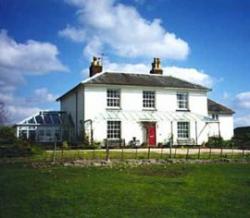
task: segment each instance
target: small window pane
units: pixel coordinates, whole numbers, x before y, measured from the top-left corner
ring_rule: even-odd
[[[179,109],[188,109],[188,93],[177,93],[177,104]]]
[[[121,137],[121,121],[108,121],[107,124],[107,138],[110,139],[120,139]]]
[[[58,114],[52,114],[52,119],[54,124],[59,125],[60,123],[60,119]]]
[[[107,106],[110,107],[120,107],[120,90],[116,89],[108,89],[107,92]]]
[[[44,120],[46,124],[52,124],[50,117],[47,113],[45,116],[44,114]]]
[[[41,115],[39,115],[35,117],[37,123],[42,124],[43,124],[43,119]]]
[[[177,130],[178,132],[177,131],[178,138],[189,138],[189,122],[178,122],[177,125]]]
[[[153,91],[143,91],[143,108],[155,108],[155,92]]]

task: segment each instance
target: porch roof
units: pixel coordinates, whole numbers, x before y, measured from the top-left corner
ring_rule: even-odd
[[[172,112],[152,111],[125,111],[113,110],[109,110],[104,113],[99,114],[95,119],[114,120],[132,120],[138,122],[143,122],[164,121],[200,121],[210,123],[218,122],[207,116],[205,116],[197,114],[190,112]]]

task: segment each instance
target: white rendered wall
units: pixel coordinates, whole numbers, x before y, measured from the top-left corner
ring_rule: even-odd
[[[220,128],[220,132],[223,139],[228,140],[232,138],[234,134],[233,129],[234,129],[233,122],[233,116],[231,115],[219,115]]]
[[[93,135],[95,140],[101,141],[106,138],[107,120],[101,119],[100,118],[99,114],[104,114],[108,111],[106,104],[106,92],[107,88],[117,88],[121,90],[121,110],[128,112],[131,111],[137,111],[139,112],[143,110],[142,101],[142,92],[147,90],[151,91],[155,91],[156,95],[156,111],[170,111],[175,112],[177,109],[177,100],[176,96],[177,92],[176,90],[163,89],[152,87],[133,87],[123,86],[121,89],[121,86],[85,86],[84,89],[85,93],[84,94],[84,106],[85,120],[89,119],[93,120],[93,128],[94,132]],[[122,124],[121,129],[122,138],[125,138],[126,142],[130,141],[134,137],[138,138],[142,143],[144,138],[144,133],[143,128],[141,123],[133,120],[121,120]],[[207,116],[207,98],[206,93],[193,92],[189,92],[189,108],[191,112]],[[171,125],[170,121],[158,121],[156,127],[156,138],[157,142],[163,143],[169,140],[171,136]],[[194,123],[190,123],[190,136],[194,139],[196,138],[195,125]],[[173,121],[173,132],[176,138],[177,128],[177,123]]]
[[[106,90],[109,88],[117,88],[121,90],[121,110],[126,112],[133,111],[143,111],[142,102],[142,93],[144,90],[155,91],[156,95],[156,110],[161,111],[176,112],[177,108],[177,100],[176,96],[177,92],[185,92],[185,90],[172,90],[168,89],[151,87],[107,86],[96,85],[88,86],[84,86],[86,87],[78,89],[77,97],[78,101],[77,115],[76,117],[76,95],[73,93],[65,97],[61,102],[61,110],[69,112],[73,119],[75,125],[77,116],[78,132],[80,132],[80,121],[89,119],[93,120],[93,132],[94,140],[101,141],[107,137],[107,121],[99,115],[104,114],[111,109],[107,109],[106,94]],[[218,135],[218,124],[216,123],[205,124],[205,122],[199,121],[195,125],[195,121],[185,120],[179,120],[182,121],[190,121],[190,138],[196,141],[196,137],[199,145],[208,140],[208,136]],[[141,123],[134,120],[120,120],[122,124],[121,129],[122,138],[124,138],[128,143],[134,136],[142,142],[143,142],[145,133]],[[189,108],[192,113],[208,116],[207,107],[207,95],[205,92],[189,91]],[[171,121],[162,121],[158,120],[156,124],[156,137],[157,143],[163,143],[168,141],[171,136]],[[220,115],[219,117],[221,136],[225,139],[230,139],[233,135],[233,119],[231,115]],[[174,121],[172,125],[175,144],[177,141],[177,121]]]
[[[61,111],[65,111],[69,113],[71,116],[74,124],[77,128],[78,134],[80,134],[81,128],[81,121],[82,121],[86,120],[84,118],[84,88],[79,87],[75,92],[73,92],[62,99],[60,103],[61,107]]]
[[[68,112],[71,116],[74,123],[75,125],[76,121],[76,97],[75,93],[72,93],[68,95],[62,99],[60,103],[61,111],[65,111]]]

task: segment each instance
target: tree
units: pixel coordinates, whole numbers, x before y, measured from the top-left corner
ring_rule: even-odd
[[[0,125],[2,125],[6,123],[7,121],[7,111],[6,111],[4,102],[0,102]]]

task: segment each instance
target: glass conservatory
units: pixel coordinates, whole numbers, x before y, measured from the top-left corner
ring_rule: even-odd
[[[74,129],[74,125],[71,116],[65,112],[59,111],[42,111],[16,124],[16,134],[17,138],[25,139],[36,142],[41,143],[51,143],[56,141],[61,142],[62,140],[66,140],[70,141],[73,136]]]

